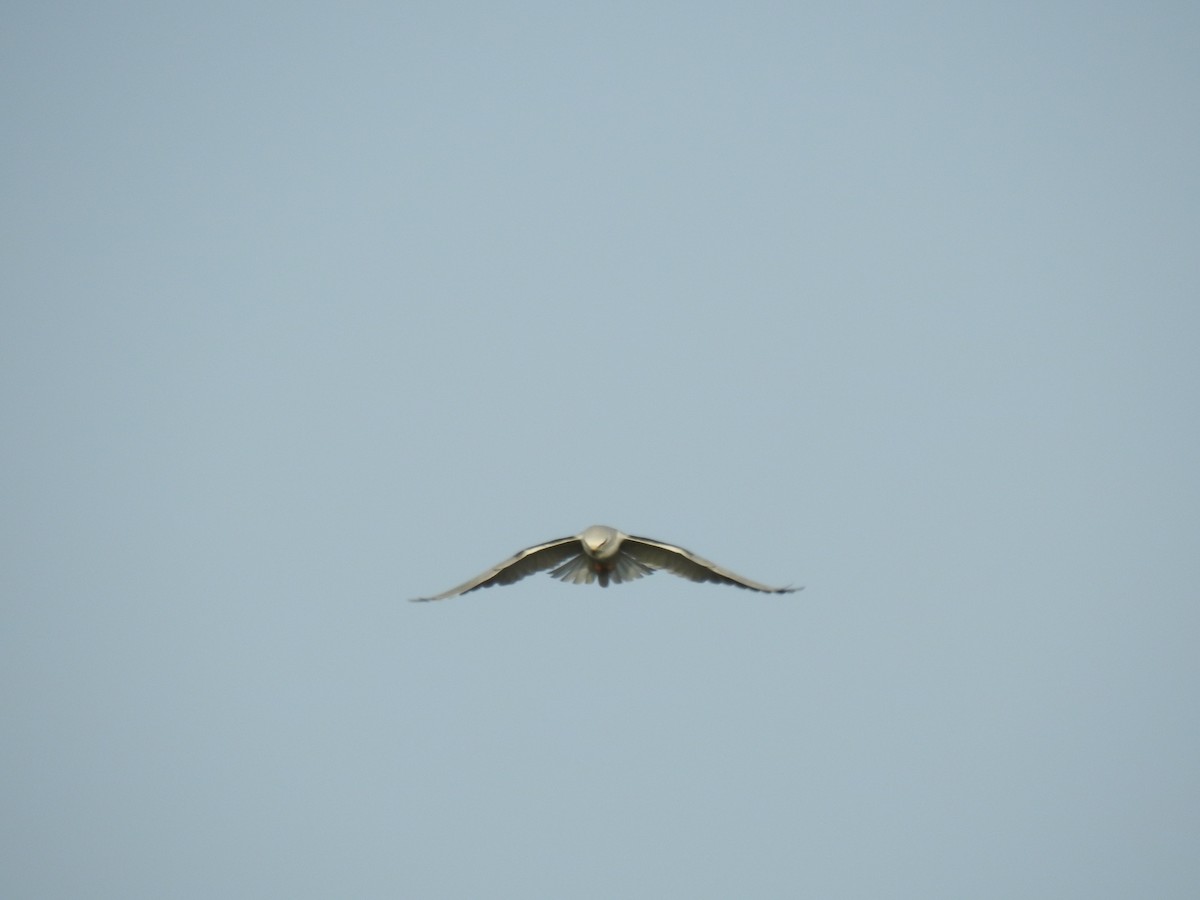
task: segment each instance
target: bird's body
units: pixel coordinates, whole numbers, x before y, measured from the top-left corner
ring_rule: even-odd
[[[485,587],[511,584],[531,574],[548,570],[553,578],[576,584],[599,583],[601,587],[638,579],[662,569],[693,581],[725,583],[764,593],[790,593],[797,588],[774,588],[749,580],[679,547],[645,538],[628,535],[608,526],[594,525],[577,535],[529,547],[464,584],[438,595],[418,600],[441,600]]]

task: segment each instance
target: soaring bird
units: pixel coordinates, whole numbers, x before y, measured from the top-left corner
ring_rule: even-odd
[[[575,536],[557,539],[527,548],[465,583],[435,596],[413,599],[418,602],[441,600],[495,585],[508,585],[534,573],[549,570],[552,577],[575,584],[584,584],[598,581],[601,587],[634,580],[663,570],[695,582],[717,582],[766,593],[789,593],[800,589],[791,587],[773,588],[740,576],[682,548],[647,538],[628,535],[608,526],[594,525]]]

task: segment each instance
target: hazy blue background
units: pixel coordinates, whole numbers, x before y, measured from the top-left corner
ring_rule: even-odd
[[[1195,897],[1200,891],[1200,51],[1200,10],[1192,3],[798,4],[239,4],[7,4],[0,33],[3,169],[0,257],[2,416],[0,895],[9,898]],[[659,576],[607,591],[537,579],[431,606],[405,602],[452,586],[528,544],[576,532],[595,521],[685,545],[757,580],[808,587],[781,599]]]

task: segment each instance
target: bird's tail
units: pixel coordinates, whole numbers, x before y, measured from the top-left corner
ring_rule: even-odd
[[[607,586],[608,582],[617,583],[632,581],[653,573],[655,569],[621,552],[614,560],[606,561],[606,569],[598,573],[595,568],[595,561],[585,554],[580,554],[548,572],[552,577],[572,584],[589,584],[599,579],[602,586]]]

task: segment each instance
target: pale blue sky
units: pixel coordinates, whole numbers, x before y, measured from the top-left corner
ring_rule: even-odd
[[[1128,898],[1193,898],[1200,889],[1200,596],[1200,14],[1193,4],[108,4],[8,4],[0,31],[0,98],[6,123],[0,201],[0,478],[4,564],[0,569],[0,896],[16,898]],[[806,584],[804,593],[767,597],[660,575],[604,591],[537,578],[432,606],[405,602],[455,585],[520,548],[598,522],[681,544],[762,582]]]

